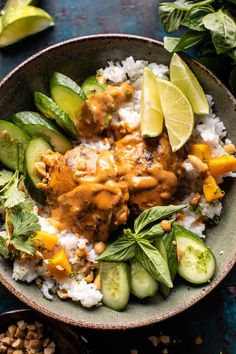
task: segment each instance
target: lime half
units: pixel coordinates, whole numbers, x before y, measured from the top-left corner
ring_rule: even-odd
[[[169,139],[173,152],[179,150],[187,141],[190,137],[192,133],[194,125],[194,116],[192,108],[190,103],[187,98],[180,89],[169,81],[158,79],[157,80],[161,100],[161,104],[164,116],[164,120],[168,133]]]
[[[13,8],[3,14],[2,19],[2,29],[0,35],[0,47],[4,47],[12,44],[28,36],[42,31],[49,27],[54,26],[54,21],[50,15],[42,9],[32,6],[26,6],[24,7]]]
[[[1,14],[3,14],[10,9],[18,7],[23,7],[29,5],[34,5],[39,1],[35,0],[7,0],[5,5],[1,12]]]
[[[209,106],[204,92],[196,77],[184,61],[174,52],[170,65],[170,78],[171,82],[177,86],[186,96],[189,100],[192,106],[193,110],[195,114],[209,114]]]
[[[141,117],[141,132],[143,137],[157,137],[162,133],[163,129],[163,116],[158,86],[157,83],[157,79],[153,72],[147,67],[145,67],[144,70],[142,87],[141,98],[141,105],[140,109]]]

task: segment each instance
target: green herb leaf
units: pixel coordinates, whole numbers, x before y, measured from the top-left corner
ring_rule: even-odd
[[[211,34],[212,40],[216,49],[217,54],[224,53],[236,47],[236,24],[233,18],[232,18],[227,14],[221,10],[217,11],[217,12],[206,15],[203,19],[203,23],[206,29],[210,30]]]
[[[134,223],[134,228],[136,235],[148,225],[161,219],[166,218],[177,212],[186,208],[186,205],[171,205],[167,206],[156,206],[148,209],[142,212],[136,219]]]
[[[4,204],[6,208],[12,208],[17,205],[24,202],[25,200],[25,193],[18,189],[19,182],[18,178],[15,178],[13,182],[5,192],[4,195],[5,202]]]
[[[5,185],[11,181],[14,175],[12,172],[5,170],[1,170],[0,173],[0,186],[4,186]]]
[[[25,237],[21,236],[20,237],[14,238],[12,239],[11,243],[12,243],[16,250],[26,253],[33,256],[35,253],[34,243],[33,238],[26,239]]]
[[[208,14],[214,12],[214,8],[210,5],[206,5],[204,6],[200,6],[194,7],[187,12],[184,17],[181,24],[193,30],[198,31],[204,31],[206,30],[202,22],[204,17]]]
[[[170,274],[167,263],[160,253],[155,247],[151,245],[149,241],[143,239],[139,241],[137,249],[135,256],[137,259],[142,265],[153,277],[154,278],[161,283],[171,288],[173,287],[173,284],[171,280]]]
[[[5,259],[9,258],[9,253],[8,244],[9,240],[7,236],[6,237],[2,236],[0,236],[0,253]]]
[[[104,252],[96,258],[96,260],[101,261],[125,261],[134,257],[136,249],[136,243],[135,239],[131,236],[131,232],[130,230],[130,234],[126,235],[128,234],[122,236],[114,242],[108,246]]]
[[[170,3],[162,3],[160,6],[160,7],[168,5],[171,6],[176,9],[184,11],[187,11],[197,6],[197,7],[199,6],[206,5],[210,4],[214,2],[214,0],[211,0],[195,1],[178,0]]]
[[[40,226],[38,222],[38,218],[36,215],[29,212],[25,210],[21,210],[11,215],[11,220],[10,218],[13,227],[13,231],[12,238],[22,237],[25,238],[33,236],[39,229],[40,231]]]
[[[149,229],[142,231],[139,235],[138,234],[139,238],[143,238],[152,242],[153,240],[154,242],[156,238],[164,235],[165,232],[164,231],[160,223],[154,225]]]
[[[171,3],[165,3],[161,5],[160,4],[159,12],[163,27],[166,32],[170,32],[174,31],[178,29],[180,25],[184,15],[184,12],[173,7]]]

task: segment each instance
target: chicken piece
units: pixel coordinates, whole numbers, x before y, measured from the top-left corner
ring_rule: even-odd
[[[45,182],[46,187],[44,189],[46,193],[48,203],[51,209],[52,218],[58,221],[59,228],[64,229],[69,229],[76,233],[87,238],[91,241],[95,239],[104,241],[107,239],[109,232],[126,222],[129,212],[127,205],[129,196],[127,186],[125,182],[119,180],[113,154],[111,151],[107,151],[99,152],[94,149],[81,146],[69,151],[63,156],[57,153],[46,154],[43,159],[48,168],[49,178]]]
[[[167,136],[164,132],[160,138],[152,139],[143,139],[140,134],[137,132],[123,138],[116,143],[115,150],[115,157],[118,169],[120,175],[124,175],[127,183],[130,195],[129,206],[135,213],[156,205],[164,205],[170,203],[179,183],[179,179],[183,173],[183,165],[182,160],[177,154],[172,152]]]
[[[134,88],[128,82],[124,82],[119,85],[108,85],[104,91],[93,94],[88,97],[81,110],[80,116],[76,123],[78,131],[81,137],[89,138],[94,137],[95,134],[98,134],[109,128],[112,119],[112,115],[119,107],[123,103],[127,101],[133,96]]]

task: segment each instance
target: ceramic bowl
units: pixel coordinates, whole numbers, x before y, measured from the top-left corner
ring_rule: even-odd
[[[29,309],[21,310],[11,311],[0,314],[0,333],[4,333],[11,324],[16,324],[16,322],[24,320],[26,322],[30,324],[34,323],[34,321],[38,321],[44,325],[44,331],[46,335],[53,339],[56,345],[56,354],[86,354],[87,352],[84,341],[67,326],[59,323],[52,319],[52,320]]]
[[[159,295],[146,303],[131,301],[127,309],[121,312],[116,312],[103,306],[88,310],[81,307],[76,303],[60,301],[56,296],[53,301],[45,300],[37,286],[16,282],[11,278],[12,266],[1,259],[0,264],[0,281],[21,300],[31,307],[52,318],[77,326],[101,329],[121,329],[138,327],[159,322],[184,310],[196,303],[210,292],[226,275],[234,264],[236,244],[234,219],[236,211],[236,183],[231,179],[226,182],[227,195],[224,200],[222,219],[218,226],[207,230],[207,242],[217,257],[217,270],[213,281],[205,286],[189,286],[184,281],[176,286],[167,300],[165,302]],[[33,56],[21,64],[6,77],[2,81],[0,85],[0,107],[1,119],[8,119],[12,113],[19,111],[33,108],[33,91],[39,91],[48,92],[48,84],[50,75],[55,71],[61,72],[80,82],[87,77],[94,74],[98,68],[104,67],[109,60],[121,60],[132,55],[136,59],[143,59],[154,62],[169,64],[171,56],[163,47],[161,43],[151,39],[127,35],[97,35],[93,36],[76,38],[50,47]],[[221,117],[228,131],[229,138],[236,143],[236,100],[219,80],[209,71],[192,59],[185,57],[186,61],[196,75],[206,92],[214,97],[216,113]]]

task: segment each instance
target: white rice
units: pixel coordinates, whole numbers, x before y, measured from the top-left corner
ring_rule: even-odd
[[[113,83],[119,83],[129,79],[135,89],[132,101],[124,103],[113,117],[112,124],[122,124],[124,122],[130,126],[131,130],[137,128],[140,122],[140,102],[142,74],[145,66],[149,67],[157,77],[167,80],[169,80],[169,71],[168,67],[162,64],[152,63],[142,60],[135,61],[133,57],[128,57],[120,63],[109,62],[107,67],[98,71],[107,79]],[[38,276],[43,276],[43,281],[41,290],[47,299],[52,300],[54,294],[58,289],[66,291],[69,298],[80,303],[85,307],[90,307],[101,304],[102,294],[93,283],[88,284],[78,272],[74,275],[56,283],[54,279],[45,277],[45,264],[36,265],[31,261],[27,261],[22,264],[15,261],[14,264],[12,277],[16,280],[31,282],[35,280]],[[185,196],[180,203],[185,203],[189,206],[184,211],[185,217],[180,223],[200,236],[204,238],[205,224],[199,221],[199,214],[208,218],[213,219],[220,216],[222,208],[222,202],[210,203],[206,202],[205,198],[202,195],[197,211],[192,209],[190,202],[195,192],[202,186],[199,173],[187,158],[184,163],[186,171],[185,176],[186,181],[183,187],[185,191]],[[60,232],[50,223],[46,215],[39,217],[39,222],[42,230],[57,235],[59,239],[59,245],[65,249],[70,263],[72,267],[82,265],[86,262],[96,263],[96,254],[91,243],[90,245],[87,239],[78,237],[67,230]],[[218,156],[226,153],[223,147],[223,141],[226,136],[226,130],[222,121],[214,114],[213,109],[214,104],[213,99],[210,95],[206,95],[208,101],[210,106],[210,114],[196,118],[197,123],[194,129],[189,145],[195,142],[207,142],[211,147],[213,156]],[[83,146],[88,146],[103,151],[111,148],[108,138],[101,141],[94,141],[81,139],[80,144]],[[78,260],[76,253],[77,248],[82,249],[86,246],[88,247],[88,252],[86,260]],[[226,176],[236,177],[236,173],[230,173],[219,177],[217,181],[222,181]],[[224,143],[232,143],[227,138]],[[37,207],[35,211],[37,214]]]

